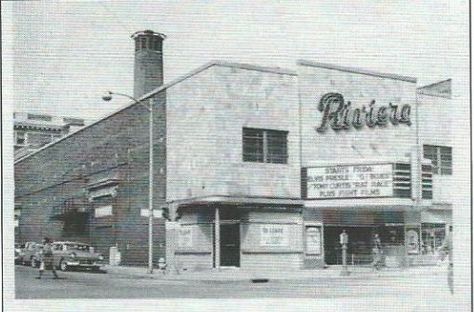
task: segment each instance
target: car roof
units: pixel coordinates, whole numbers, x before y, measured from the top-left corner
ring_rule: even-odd
[[[72,244],[85,245],[89,246],[89,244],[85,243],[78,242],[68,241],[56,241],[52,243],[55,244]]]

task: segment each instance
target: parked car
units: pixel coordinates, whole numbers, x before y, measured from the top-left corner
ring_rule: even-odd
[[[23,249],[22,248],[21,258],[20,262],[24,265],[30,265],[35,268],[39,267],[40,263],[40,253],[42,249],[43,245],[35,242],[26,242]]]
[[[99,270],[103,264],[104,257],[100,254],[94,252],[92,247],[87,244],[75,242],[70,242],[66,241],[64,242],[55,242],[52,244],[53,256],[53,264],[62,271],[66,271],[71,268],[85,268],[95,270]]]
[[[22,263],[22,259],[23,255],[24,244],[15,244],[15,248],[14,249],[15,254],[14,261],[15,259],[15,264],[20,264]]]

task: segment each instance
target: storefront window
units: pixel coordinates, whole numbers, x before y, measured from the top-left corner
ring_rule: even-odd
[[[422,226],[422,254],[435,254],[444,242],[446,235],[446,228],[445,224],[425,223]]]

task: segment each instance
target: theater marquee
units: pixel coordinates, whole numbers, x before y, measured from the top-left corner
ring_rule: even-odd
[[[357,198],[378,197],[393,197],[393,169],[392,164],[374,164],[372,165],[348,165],[306,168],[306,185],[307,191],[306,198],[311,199]]]

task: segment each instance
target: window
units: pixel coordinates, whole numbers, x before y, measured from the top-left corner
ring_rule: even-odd
[[[28,143],[33,146],[36,147],[40,147],[50,143],[52,140],[51,134],[47,133],[35,132],[29,132],[28,137]]]
[[[143,38],[140,38],[141,45],[141,49],[146,49],[146,45],[147,41],[145,37],[141,37]]]
[[[24,145],[26,142],[25,136],[25,132],[21,131],[16,131],[15,134],[15,140],[17,145]]]
[[[432,166],[433,174],[446,175],[452,175],[452,147],[440,146],[424,145],[423,148],[424,158],[432,160]]]
[[[243,161],[248,162],[258,162],[286,164],[288,156],[287,147],[287,139],[288,131],[267,130],[248,128],[243,128]]]
[[[153,50],[158,51],[160,51],[161,50],[160,43],[159,39],[154,39],[153,42]]]

